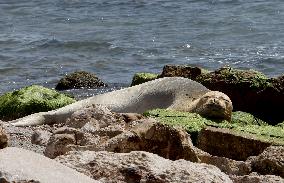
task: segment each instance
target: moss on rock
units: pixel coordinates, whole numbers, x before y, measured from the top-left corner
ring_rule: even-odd
[[[251,88],[254,88],[259,89],[259,88],[263,89],[268,87],[272,85],[271,84],[270,79],[260,72],[253,70],[242,70],[236,69],[229,67],[224,67],[214,72],[208,73],[203,74],[198,76],[196,80],[203,84],[214,83],[219,82],[230,83],[236,85],[243,86],[247,86]]]
[[[10,120],[18,118],[34,113],[52,110],[56,109],[75,102],[75,99],[51,89],[36,85],[32,85],[13,92],[9,92],[1,96],[0,97],[0,118],[6,120]]]
[[[136,73],[133,78],[132,81],[131,86],[132,86],[144,83],[152,80],[157,79],[158,75],[159,74],[151,73]]]
[[[208,126],[212,126],[218,128],[225,128],[230,129],[238,133],[255,135],[257,139],[270,142],[276,144],[284,145],[284,128],[280,126],[272,126],[267,124],[259,119],[255,118],[252,114],[241,112],[240,111],[232,113],[232,122],[224,121],[218,121],[204,118],[198,114],[185,112],[173,111],[162,109],[154,109],[156,110],[151,110],[144,113],[145,116],[150,117],[156,118],[160,123],[167,124],[171,126],[179,126],[185,129],[188,133],[192,135],[193,141],[196,140],[197,134],[204,128]]]
[[[95,74],[89,73],[85,71],[77,71],[69,74],[64,77],[65,78],[60,79],[59,83],[56,85],[55,89],[58,90],[76,89],[81,88],[91,88],[104,87],[108,85],[106,84],[98,78]]]

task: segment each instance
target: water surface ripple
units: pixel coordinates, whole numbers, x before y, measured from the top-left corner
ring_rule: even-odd
[[[56,82],[65,74],[77,70],[84,70],[97,73],[101,78],[109,83],[129,84],[132,76],[135,72],[145,71],[150,72],[160,72],[164,64],[187,64],[204,67],[212,70],[225,65],[230,65],[237,68],[256,69],[270,76],[276,76],[284,73],[284,0],[269,1],[263,0],[160,0],[114,0],[110,1],[102,0],[47,0],[43,1],[33,0],[0,0],[0,94],[30,84],[39,84],[54,88]]]

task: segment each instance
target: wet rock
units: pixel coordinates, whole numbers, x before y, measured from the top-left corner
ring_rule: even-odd
[[[272,175],[265,175],[250,174],[252,175],[236,176],[230,176],[231,180],[235,183],[283,183],[284,181],[281,177]]]
[[[172,160],[183,159],[189,160],[193,162],[198,162],[199,160],[194,150],[190,137],[184,130],[171,127],[156,122],[152,120],[144,120],[143,123],[136,126],[131,130],[114,137],[107,141],[102,147],[105,150],[115,152],[145,151],[157,154],[165,158]]]
[[[98,182],[90,178],[55,161],[33,152],[18,148],[11,147],[7,147],[7,148],[0,150],[0,180],[1,180],[13,183],[17,182],[18,183],[30,182],[51,183],[65,183],[76,182],[93,183]]]
[[[40,86],[32,85],[13,92],[9,92],[1,96],[0,97],[0,119],[10,120],[18,118],[34,113],[48,111],[56,109],[75,102],[75,100],[63,94],[58,93],[57,91]]]
[[[208,71],[205,70],[198,67],[193,67],[185,65],[165,65],[162,72],[158,77],[158,78],[167,77],[183,77],[188,78],[194,80],[196,79],[196,77],[203,73],[207,73]]]
[[[144,83],[152,80],[157,79],[158,74],[150,73],[136,73],[133,77],[131,85],[132,86]]]
[[[108,86],[104,83],[94,74],[83,71],[76,71],[76,72],[66,75],[64,78],[60,79],[59,83],[56,85],[55,89],[58,90],[64,90],[78,88],[92,88],[103,87]]]
[[[8,137],[6,133],[2,127],[1,128],[1,123],[0,126],[0,149],[2,149],[8,146]]]
[[[270,174],[280,176],[283,178],[284,178],[284,146],[271,146],[267,148],[262,153],[252,160],[252,165],[253,171],[255,171],[261,174],[265,174],[263,175]]]
[[[77,152],[74,151],[62,156],[57,157],[56,160],[65,165],[93,178],[102,182],[130,182],[167,183],[203,182],[225,182],[229,183],[232,182],[227,175],[223,173],[217,168],[211,165],[202,164],[198,164],[183,160],[172,161],[147,152],[135,151],[128,153],[115,153],[102,151],[98,152],[91,151]]]
[[[255,139],[252,135],[246,134],[237,133],[232,131],[228,129],[221,129],[212,127],[208,127],[200,131],[198,138],[197,147],[215,156],[220,156],[229,158],[235,160],[246,160],[249,156],[253,156],[258,155],[264,151],[267,147],[271,145],[271,143]]]

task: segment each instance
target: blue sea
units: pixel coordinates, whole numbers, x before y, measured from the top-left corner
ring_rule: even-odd
[[[0,0],[0,94],[9,91],[33,84],[38,84],[54,88],[59,79],[68,73],[78,70],[83,70],[96,73],[102,80],[114,86],[125,86],[129,84],[135,72],[155,72],[160,73],[165,64],[184,64],[201,67],[213,70],[225,65],[229,65],[235,68],[246,69],[254,69],[262,72],[271,77],[278,76],[284,74],[284,0],[278,0],[142,0],[15,0]]]

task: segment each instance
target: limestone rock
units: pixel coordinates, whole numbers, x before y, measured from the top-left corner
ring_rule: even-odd
[[[78,88],[90,88],[103,87],[108,86],[104,83],[94,74],[83,71],[77,71],[73,73],[67,75],[59,81],[55,88],[57,90],[64,90]]]
[[[252,175],[236,176],[230,176],[230,177],[234,183],[284,183],[284,179],[280,178],[282,177],[271,175],[259,175],[255,174],[257,175]]]
[[[183,159],[189,160],[194,162],[198,162],[199,160],[194,150],[190,137],[184,130],[171,127],[156,122],[152,120],[144,120],[143,123],[136,126],[131,130],[123,133],[109,140],[104,144],[102,145],[102,149],[109,151],[116,152],[144,151],[154,153],[158,155],[172,160]]]
[[[75,182],[94,183],[99,182],[90,178],[55,161],[33,152],[18,148],[11,147],[7,147],[7,148],[0,150],[0,172],[1,176],[0,180],[11,182],[18,182],[16,183],[25,182],[29,182],[52,183],[66,183]]]
[[[213,156],[208,153],[196,148],[196,153],[197,153],[201,163],[204,163],[213,165],[219,168],[220,170],[228,175],[246,175],[250,173],[251,173],[252,169],[251,170],[251,165],[249,162],[239,161],[233,160],[228,158],[216,156]]]
[[[107,108],[101,105],[98,105],[94,104],[90,106],[89,106],[75,112],[71,115],[70,119],[67,119],[66,124],[67,126],[75,128],[81,128],[88,123],[93,123],[95,129],[96,128],[101,128],[113,123],[116,121],[117,121],[117,119],[113,113]]]
[[[36,130],[35,132],[34,130],[33,136],[32,134],[31,141],[32,143],[37,145],[46,146],[51,135],[51,132],[42,130]]]
[[[200,131],[198,138],[197,147],[211,154],[212,155],[225,157],[236,160],[246,160],[250,156],[254,156],[260,154],[266,148],[271,145],[271,143],[262,141],[260,140],[256,140],[252,135],[246,134],[237,133],[232,131],[228,129],[221,129],[212,127],[208,127]]]
[[[67,152],[71,150],[70,144],[71,146],[76,145],[82,140],[84,135],[79,131],[75,129],[69,128],[62,128],[58,130],[50,137],[50,138],[48,142],[44,153],[47,157],[52,158],[54,158]]]
[[[8,137],[6,133],[1,126],[1,123],[0,125],[0,149],[4,148],[8,146]]]
[[[211,165],[202,164],[198,164],[183,160],[172,161],[151,153],[138,151],[133,151],[129,153],[115,153],[102,151],[98,152],[91,151],[77,152],[72,151],[65,155],[57,157],[56,160],[82,173],[102,182],[115,183],[132,182],[165,183],[172,183],[205,182],[224,182],[228,183],[232,182],[227,175],[223,173],[217,168]]]
[[[284,146],[271,146],[267,148],[262,153],[252,160],[252,164],[253,170],[262,174],[269,174],[281,176],[283,179],[284,177]]]

